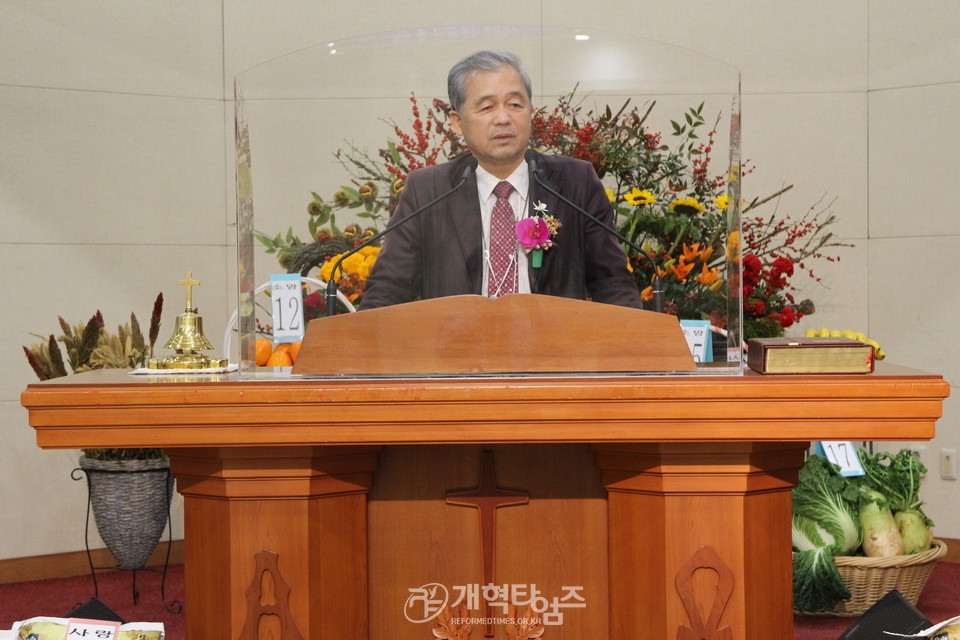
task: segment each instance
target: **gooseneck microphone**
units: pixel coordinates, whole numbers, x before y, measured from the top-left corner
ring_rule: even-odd
[[[613,235],[648,260],[653,269],[653,282],[654,308],[656,312],[662,313],[664,307],[662,282],[655,262],[652,256],[637,245],[581,207],[562,195],[541,179],[538,173],[537,161],[538,153],[531,149],[525,153],[525,158],[532,174],[538,185]]]
[[[326,313],[328,317],[334,315],[338,289],[337,285],[338,281],[336,274],[344,260],[366,247],[371,245],[387,234],[405,224],[439,202],[447,198],[460,189],[475,170],[478,163],[476,158],[471,155],[466,158],[464,168],[460,179],[455,186],[416,210],[392,226],[388,225],[384,230],[374,235],[341,256],[334,265],[328,282],[325,296],[326,306]]]

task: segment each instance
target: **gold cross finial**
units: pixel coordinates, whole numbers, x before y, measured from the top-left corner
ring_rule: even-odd
[[[192,271],[188,271],[185,278],[178,281],[178,284],[186,288],[186,311],[189,312],[193,309],[192,300],[192,287],[200,285],[200,281],[193,279],[192,275]]]

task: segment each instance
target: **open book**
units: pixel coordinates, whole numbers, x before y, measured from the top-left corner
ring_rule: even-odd
[[[884,633],[890,636],[905,638],[909,638],[937,640],[953,640],[956,638],[960,638],[960,634],[957,633],[960,629],[954,630],[951,636],[945,628],[954,625],[960,626],[960,616],[954,617],[912,634],[903,634],[885,631]]]

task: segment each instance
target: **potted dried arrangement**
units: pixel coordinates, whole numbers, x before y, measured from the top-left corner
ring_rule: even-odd
[[[98,531],[121,569],[136,570],[143,568],[166,528],[174,480],[169,473],[169,461],[161,448],[125,448],[121,449],[83,449],[78,468],[87,478],[91,508]],[[35,334],[43,342],[23,347],[27,359],[40,381],[68,375],[66,363],[75,374],[96,369],[141,367],[151,357],[159,331],[163,300],[162,293],[155,300],[146,340],[135,315],[131,313],[129,323],[119,326],[115,335],[105,328],[100,310],[86,323],[72,326],[61,317],[59,321],[62,333],[58,338],[52,334],[47,337]],[[67,356],[65,361],[59,343],[63,343]]]

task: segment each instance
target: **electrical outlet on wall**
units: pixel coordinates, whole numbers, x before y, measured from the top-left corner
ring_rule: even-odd
[[[940,474],[942,479],[951,480],[958,480],[957,469],[957,450],[953,448],[945,448],[940,450]]]

